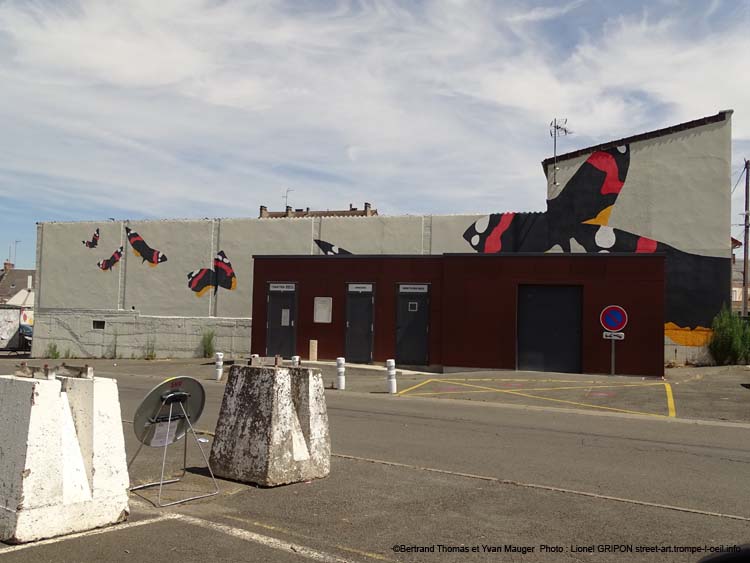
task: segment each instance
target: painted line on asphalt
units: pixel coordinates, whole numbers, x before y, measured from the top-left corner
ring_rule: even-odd
[[[403,390],[401,392],[397,393],[398,396],[403,395],[420,387],[429,383],[435,380],[431,379],[427,379],[413,386]]]
[[[676,417],[676,412],[674,399],[672,389],[670,383],[663,383],[665,390],[667,398],[668,414],[669,417],[674,418]]]
[[[266,547],[282,551],[312,560],[324,563],[352,563],[351,559],[344,559],[334,555],[272,537],[263,535],[243,529],[182,514],[171,514],[172,518],[193,525],[225,534],[245,541],[259,544]]]
[[[333,457],[390,466],[478,480],[519,487],[574,495],[635,505],[681,512],[685,513],[750,522],[750,517],[715,512],[678,506],[613,496],[553,486],[522,482],[513,480],[428,467],[419,466],[397,462],[340,454],[332,454]]]
[[[149,519],[112,525],[104,528],[99,528],[92,530],[65,535],[24,544],[10,546],[6,548],[0,548],[0,556],[7,553],[24,550],[30,548],[53,544],[73,539],[98,535],[111,532],[127,530],[145,525],[152,524],[169,520],[175,519],[176,515],[170,514],[164,514],[157,517]]]
[[[520,389],[534,392],[543,391],[574,390],[589,389],[617,388],[626,387],[638,387],[661,386],[666,384],[660,382],[654,383],[622,384],[598,385],[571,386],[561,387],[531,388]],[[433,392],[420,392],[416,393],[412,392],[411,395],[416,395],[421,396],[447,394],[474,393],[480,393],[493,391],[503,393],[511,392],[511,390],[497,388],[483,387],[482,389],[473,391],[455,391]],[[460,385],[465,385],[459,382],[448,382]],[[516,391],[520,390],[517,388]]]
[[[224,517],[241,522],[273,531],[283,534],[308,540],[314,540],[316,539],[297,532],[280,527],[271,525],[255,520],[251,520],[229,515],[224,515]],[[334,547],[340,550],[349,552],[379,561],[394,562],[393,560],[378,554],[361,550],[338,544],[333,544]]]
[[[498,390],[493,388],[457,382],[456,384],[468,387],[500,392],[504,393],[547,401],[569,404],[596,409],[628,414],[634,414],[644,416],[663,418],[667,418],[667,415],[609,407],[578,402],[539,396],[512,390]]]

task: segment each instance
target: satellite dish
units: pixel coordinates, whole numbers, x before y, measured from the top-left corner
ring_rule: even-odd
[[[174,377],[164,381],[152,389],[140,404],[134,416],[133,426],[136,437],[141,443],[128,465],[129,470],[144,445],[164,448],[160,480],[131,487],[131,491],[147,488],[158,485],[159,489],[158,498],[155,506],[161,507],[173,505],[218,494],[219,488],[208,460],[194,428],[202,413],[205,405],[205,392],[203,386],[196,379],[188,377]],[[179,477],[165,480],[165,470],[168,447],[178,441],[190,430],[206,465],[214,485],[214,491],[162,504],[162,493],[163,485],[180,481],[185,476],[187,469],[187,448],[189,440],[185,439],[182,473]]]
[[[152,447],[163,447],[174,443],[184,437],[189,426],[194,426],[199,419],[203,411],[205,403],[205,392],[203,386],[196,379],[189,377],[174,377],[164,381],[152,389],[143,400],[136,411],[133,424],[135,435],[142,444]]]

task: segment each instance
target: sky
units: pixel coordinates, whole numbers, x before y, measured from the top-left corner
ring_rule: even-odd
[[[750,0],[663,0],[616,2],[608,0],[530,1],[413,0],[405,1],[263,0],[0,0],[0,255],[15,257],[17,267],[34,268],[36,222],[149,218],[257,217],[259,205],[282,210],[287,189],[291,206],[337,210],[368,201],[383,215],[544,211],[546,185],[540,162],[553,152],[548,126],[553,117],[566,117],[573,134],[558,141],[560,153],[733,109],[732,186],[750,154],[750,83],[746,54],[750,52]],[[732,222],[741,222],[742,185],[734,192]]]

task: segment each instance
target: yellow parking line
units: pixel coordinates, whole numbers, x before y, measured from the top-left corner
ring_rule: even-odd
[[[401,395],[405,394],[431,382],[434,379],[428,379],[426,380],[413,386],[403,390],[397,393],[397,395]]]
[[[669,417],[676,417],[676,412],[673,394],[671,386],[669,383],[663,383],[666,393],[667,398],[668,414]]]
[[[504,378],[433,378],[433,380],[438,382],[443,381],[447,382],[458,381],[481,381],[479,382],[490,381],[515,382],[543,382],[548,383],[552,382],[565,383],[580,383],[581,379],[575,380],[543,379],[536,379]]]
[[[537,392],[538,391],[576,390],[581,389],[601,389],[608,388],[631,387],[660,386],[664,384],[661,381],[654,383],[615,384],[609,385],[594,385],[576,386],[558,387],[536,388],[529,388],[524,390]],[[412,393],[412,395],[430,395],[451,394],[493,392],[507,392],[510,390],[504,389],[486,387],[482,386],[480,391],[455,391],[433,392],[428,392]],[[451,383],[459,385],[468,385],[455,381]],[[439,380],[433,380],[435,383]]]
[[[651,416],[656,417],[666,417],[666,415],[637,411],[628,410],[576,402],[537,396],[510,390],[502,390],[463,383],[457,383],[457,384],[469,387],[473,387],[487,390],[498,391],[505,393],[548,401],[570,404],[598,409],[625,413]]]

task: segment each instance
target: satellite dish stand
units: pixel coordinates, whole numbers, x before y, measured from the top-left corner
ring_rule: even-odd
[[[163,448],[162,462],[160,480],[131,487],[130,492],[159,485],[158,499],[155,506],[166,507],[219,494],[219,487],[208,460],[207,456],[202,447],[192,424],[191,418],[197,422],[202,412],[205,401],[205,392],[197,380],[185,377],[167,379],[148,394],[139,407],[134,418],[134,430],[141,444],[133,457],[128,464],[128,470],[141,451],[144,445]],[[180,482],[187,472],[188,430],[192,435],[200,451],[214,485],[214,491],[180,500],[162,503],[163,485]],[[168,447],[185,436],[182,473],[176,478],[164,480]]]

